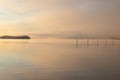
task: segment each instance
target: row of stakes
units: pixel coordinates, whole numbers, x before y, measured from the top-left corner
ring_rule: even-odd
[[[77,38],[76,43],[76,48],[80,47],[79,46],[79,40]],[[90,40],[86,40],[86,44],[88,48],[90,44]],[[96,45],[99,46],[99,41],[101,40],[96,40]],[[112,39],[112,45],[116,44],[115,43],[114,39],[113,41]],[[105,40],[105,45],[107,45],[107,40]]]

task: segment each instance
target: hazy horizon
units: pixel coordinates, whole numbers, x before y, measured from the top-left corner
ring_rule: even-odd
[[[120,9],[119,11],[120,5],[120,0],[0,0],[0,35],[18,35],[27,34],[32,36],[35,37],[45,36],[52,37],[56,36],[65,38],[64,37],[66,36],[71,37],[75,36],[77,37],[81,35],[81,34],[86,36],[86,35],[105,36],[114,36],[112,35],[119,36],[120,34]]]

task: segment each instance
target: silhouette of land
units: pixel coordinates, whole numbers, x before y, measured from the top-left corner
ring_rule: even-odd
[[[31,37],[26,35],[24,36],[12,36],[7,35],[3,36],[0,36],[0,39],[31,39]]]

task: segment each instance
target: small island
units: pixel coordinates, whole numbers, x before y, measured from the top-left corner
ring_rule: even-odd
[[[20,36],[15,36],[3,35],[5,36],[0,36],[0,39],[31,39],[31,37],[27,36],[28,35]]]

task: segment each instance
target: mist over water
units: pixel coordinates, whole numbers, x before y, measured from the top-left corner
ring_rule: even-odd
[[[0,0],[0,80],[120,80],[120,0]],[[18,38],[20,40],[14,40]]]
[[[37,40],[31,39],[33,40],[0,40],[0,46],[1,44],[0,51],[0,80],[116,80],[120,79],[119,74],[120,76],[120,62],[119,64],[120,58],[120,41],[115,41],[115,45],[113,46],[109,40],[106,46],[104,43],[104,40],[99,42],[99,46],[96,45],[96,41],[91,39],[89,47],[86,44],[86,40],[81,40],[80,39],[78,48],[76,48],[76,41],[74,40],[61,40],[63,39],[58,40],[52,39],[54,40],[36,39]]]

